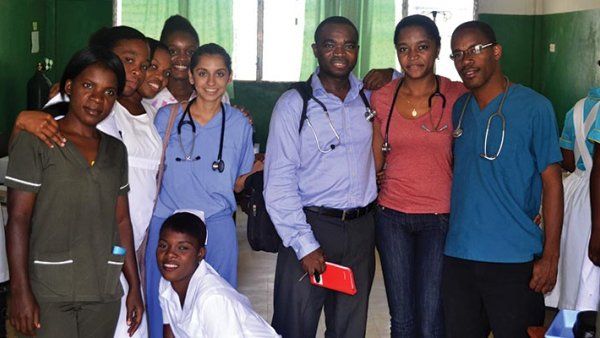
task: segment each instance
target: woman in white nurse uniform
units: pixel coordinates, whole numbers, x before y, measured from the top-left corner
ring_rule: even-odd
[[[595,266],[588,257],[587,251],[591,230],[591,212],[589,183],[592,166],[593,143],[587,140],[588,135],[596,119],[600,118],[598,111],[600,104],[600,88],[592,88],[589,93],[588,97],[581,100],[566,114],[564,130],[561,136],[560,143],[563,153],[563,168],[573,172],[563,181],[565,210],[557,282],[553,291],[546,296],[546,306],[556,307],[560,309],[583,310],[597,310],[600,298],[600,267]]]

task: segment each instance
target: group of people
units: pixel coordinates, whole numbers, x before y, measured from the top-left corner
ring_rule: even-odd
[[[352,74],[358,55],[358,30],[346,17],[329,17],[316,28],[313,51],[320,65],[308,80],[313,92],[303,117],[303,98],[293,89],[281,95],[272,114],[266,153],[264,194],[267,208],[283,243],[278,253],[274,291],[273,327],[285,337],[315,337],[320,314],[324,307],[327,337],[360,337],[365,336],[368,300],[374,272],[374,247],[379,251],[390,313],[392,337],[487,337],[491,331],[495,337],[527,337],[527,327],[544,325],[544,296],[555,287],[560,254],[563,219],[563,188],[561,166],[565,164],[560,150],[556,119],[551,103],[535,91],[510,81],[501,69],[502,48],[490,26],[480,21],[463,22],[451,35],[451,57],[463,82],[455,82],[434,73],[435,59],[439,57],[441,38],[435,23],[425,16],[413,15],[400,20],[392,37],[403,75],[393,80],[390,70],[371,71],[362,82]],[[586,217],[573,207],[590,210],[590,199],[571,200],[567,193],[567,222],[564,230],[577,234],[579,240],[563,239],[563,265],[571,268],[562,278],[581,287],[579,298],[591,309],[597,309],[600,290],[598,253],[600,214]],[[300,277],[304,274],[322,274],[328,261],[352,268],[358,293],[352,296],[316,288]],[[585,104],[586,118],[591,109],[598,109],[598,95],[592,93]],[[600,204],[597,182],[592,179],[592,203]],[[562,143],[573,145],[573,131],[565,132]],[[367,106],[361,96],[374,88]],[[571,297],[573,288],[564,288],[565,297]],[[371,124],[371,107],[377,112]],[[591,117],[585,124],[588,132],[592,123]],[[565,303],[560,308],[576,308]]]
[[[10,321],[20,334],[47,337],[153,337],[314,336],[324,307],[327,337],[364,337],[366,330],[368,300],[375,269],[375,246],[380,254],[394,337],[486,337],[491,330],[495,337],[521,337],[528,326],[542,325],[544,317],[544,296],[556,283],[563,218],[563,189],[560,166],[582,160],[589,170],[593,143],[589,142],[585,154],[573,147],[580,132],[563,133],[560,144],[571,151],[570,163],[561,157],[555,116],[549,101],[529,88],[511,82],[501,71],[502,48],[490,26],[478,21],[463,23],[452,34],[452,58],[463,83],[434,74],[435,59],[439,57],[441,38],[435,23],[423,15],[404,17],[392,36],[403,74],[374,69],[362,82],[352,74],[358,58],[358,30],[346,17],[328,17],[316,27],[312,48],[319,65],[307,82],[311,90],[307,102],[296,89],[283,93],[272,114],[264,166],[264,194],[266,207],[282,242],[277,259],[272,327],[253,311],[247,298],[236,291],[238,250],[233,213],[236,209],[234,193],[242,190],[246,177],[263,167],[255,161],[249,117],[229,103],[225,88],[232,80],[231,56],[215,43],[201,45],[196,31],[184,17],[174,16],[166,20],[159,42],[126,25],[101,29],[90,38],[89,46],[74,54],[60,81],[60,93],[48,103],[63,110],[60,119],[39,111],[22,111],[14,126],[7,177],[9,219],[6,238],[11,280]],[[304,276],[324,273],[327,261],[349,267],[353,272],[357,293],[352,296],[314,286]],[[590,276],[595,275],[600,258],[600,214],[592,213],[584,241],[589,241]],[[600,199],[599,168],[591,173],[592,199]],[[584,108],[586,118],[598,110],[597,95]],[[600,121],[595,130],[586,122],[592,142],[600,142]],[[581,239],[574,249],[582,263],[586,257]],[[543,231],[536,221],[542,204]]]
[[[237,242],[232,215],[236,207],[234,192],[241,189],[245,177],[252,172],[254,159],[251,124],[242,111],[227,104],[226,87],[232,80],[231,57],[221,46],[211,43],[200,46],[197,33],[186,18],[174,16],[166,21],[160,41],[150,40],[134,28],[123,26],[101,29],[90,38],[89,46],[75,54],[67,65],[60,84],[60,94],[50,100],[48,110],[61,106],[64,117],[56,119],[46,112],[25,111],[18,116],[12,138],[6,184],[9,188],[7,239],[11,284],[10,316],[12,325],[22,334],[52,337],[63,336],[102,337],[150,336],[157,337],[183,331],[180,327],[166,328],[159,293],[161,273],[166,277],[179,268],[179,263],[157,263],[157,253],[161,253],[162,226],[172,214],[201,211],[202,220],[194,220],[194,226],[205,226],[211,240],[207,243],[194,232],[189,233],[195,260],[190,263],[193,271],[205,260],[211,266],[198,281],[218,271],[220,284],[231,288],[229,298],[218,292],[212,304],[224,309],[232,308],[242,324],[251,312],[248,301],[234,296],[237,278]],[[189,328],[190,337],[223,324],[213,318]],[[276,334],[266,323],[258,322],[253,329]],[[179,244],[167,252],[171,256],[182,257]],[[228,327],[235,334],[241,325]],[[182,293],[181,305],[188,287],[186,283]],[[181,316],[200,310],[193,307]],[[219,317],[219,311],[204,313]],[[177,318],[176,325],[189,319]]]

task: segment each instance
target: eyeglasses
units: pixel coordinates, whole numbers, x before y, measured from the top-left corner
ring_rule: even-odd
[[[497,43],[491,42],[493,43],[483,44],[479,44],[469,48],[466,50],[458,50],[450,54],[450,59],[455,60],[453,61],[458,61],[462,60],[465,56],[469,56],[481,54],[484,49],[495,45]]]

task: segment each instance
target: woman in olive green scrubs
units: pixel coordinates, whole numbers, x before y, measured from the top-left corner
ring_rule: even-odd
[[[111,337],[115,330],[123,291],[119,282],[119,274],[123,271],[130,287],[127,298],[128,321],[131,332],[136,330],[142,317],[143,309],[133,245],[133,238],[128,208],[127,152],[122,142],[96,129],[96,125],[108,115],[125,85],[125,74],[123,65],[117,56],[106,49],[91,47],[76,53],[68,64],[61,80],[61,93],[70,97],[67,115],[59,121],[60,131],[69,140],[64,147],[48,148],[41,140],[27,132],[20,132],[11,144],[9,165],[6,178],[9,219],[7,227],[7,248],[11,278],[9,310],[11,323],[22,335],[44,337]]]

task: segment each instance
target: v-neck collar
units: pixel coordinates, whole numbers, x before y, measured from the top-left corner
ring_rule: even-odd
[[[177,312],[181,317],[189,314],[194,303],[197,299],[196,295],[201,285],[200,285],[204,276],[208,273],[209,269],[206,262],[202,260],[193,274],[189,283],[186,293],[185,302],[182,306],[178,295],[171,283],[163,279],[165,283],[168,283],[160,296],[176,305]]]
[[[98,149],[94,162],[94,166],[90,164],[79,149],[71,142],[66,142],[65,147],[68,151],[71,156],[78,164],[80,166],[87,169],[92,169],[96,167],[100,164],[103,159],[103,155],[105,151],[107,134],[106,136],[102,131],[98,131],[100,138]]]
[[[477,101],[474,96],[471,99],[469,104],[474,106],[472,110],[477,113],[475,115],[479,117],[485,115],[486,120],[489,116],[482,113],[488,113],[493,114],[499,107],[500,102],[505,92],[503,90],[495,97],[484,107],[481,109]],[[511,83],[506,92],[506,100],[508,100],[515,86],[519,85],[515,83]]]
[[[216,127],[221,127],[221,121],[223,117],[223,110],[219,109],[217,114],[216,114],[204,125],[202,125],[196,120],[193,117],[191,118],[197,129],[208,129]],[[224,110],[227,110],[227,108],[223,104]],[[183,115],[184,113],[185,115],[185,110],[181,110]]]

